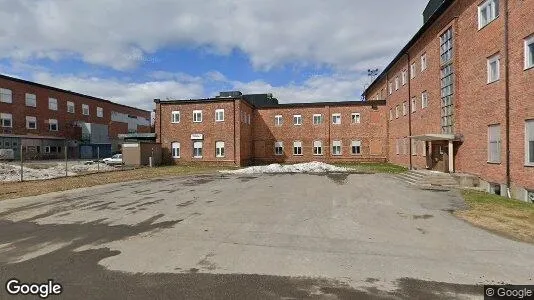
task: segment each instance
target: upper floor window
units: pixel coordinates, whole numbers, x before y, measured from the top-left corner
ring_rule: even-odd
[[[224,109],[216,109],[215,112],[215,120],[216,122],[220,122],[224,121]]]
[[[451,61],[452,59],[453,51],[453,34],[452,27],[449,27],[440,37],[440,54],[441,64],[445,64]]]
[[[391,121],[393,118],[393,112],[391,108],[389,111],[389,120]]]
[[[89,109],[89,105],[83,104],[82,105],[82,113],[83,115],[87,115],[87,117],[90,113]]]
[[[421,72],[422,72],[427,69],[427,54],[425,53],[421,55]]]
[[[407,102],[403,102],[402,107],[403,116],[406,116],[407,114],[407,109],[408,111],[407,106]]]
[[[405,70],[403,70],[401,74],[401,79],[403,87],[407,82],[407,71]]]
[[[198,123],[202,122],[202,110],[194,110],[193,113],[193,122]]]
[[[58,109],[58,104],[57,99],[53,98],[49,98],[48,108],[51,110],[53,110],[57,111]]]
[[[478,28],[481,29],[494,20],[499,16],[499,0],[485,0],[478,8]]]
[[[360,113],[352,113],[351,116],[351,122],[354,124],[359,124],[361,120],[360,115]]]
[[[397,77],[399,76],[395,77],[395,90],[398,90],[399,88],[399,77]]]
[[[416,77],[416,64],[417,63],[413,62],[410,67],[410,78],[413,79]]]
[[[398,119],[399,117],[399,106],[398,104],[395,108],[395,118]]]
[[[25,105],[28,106],[32,107],[36,107],[37,102],[36,95],[34,94],[26,93],[25,96]]]
[[[36,117],[32,116],[26,116],[26,128],[29,129],[37,129],[37,122]]]
[[[48,124],[49,122],[49,131],[58,131],[58,123],[57,119],[49,119]]]
[[[421,105],[423,109],[428,107],[428,93],[425,91],[424,91],[421,96]]]
[[[391,95],[393,91],[393,85],[390,81],[388,85],[389,95]]]
[[[323,118],[322,114],[314,114],[313,117],[313,124],[315,125],[322,124],[323,122]]]
[[[172,111],[171,116],[171,123],[179,123],[180,121],[180,111]]]
[[[524,53],[525,59],[525,69],[528,69],[534,67],[534,35],[533,35],[526,39],[525,40],[525,55]]]
[[[501,136],[500,125],[490,125],[488,128],[488,162],[493,163],[500,163],[501,159]]]
[[[97,117],[102,118],[103,118],[103,108],[99,107],[98,106],[96,111],[97,113]]]
[[[294,125],[302,125],[302,116],[300,115],[294,115],[293,118]]]
[[[337,114],[332,114],[332,124],[336,124],[337,125],[341,124],[341,114],[339,113],[335,113]]]
[[[411,111],[412,113],[416,112],[416,107],[417,99],[416,97],[412,97],[411,102]]]
[[[283,122],[283,118],[282,115],[276,115],[275,118],[275,126],[282,126]]]
[[[75,104],[73,102],[69,101],[67,101],[67,112],[70,113],[75,113]]]
[[[499,55],[495,55],[487,59],[487,83],[491,83],[496,81],[499,80],[500,76],[500,57]]]
[[[10,89],[0,88],[0,102],[11,103],[12,103],[12,92]]]
[[[12,118],[12,114],[4,113],[0,113],[0,122],[2,127],[12,127],[13,123]]]

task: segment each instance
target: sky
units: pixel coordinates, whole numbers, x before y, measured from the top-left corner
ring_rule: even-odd
[[[120,103],[150,110],[154,107],[153,99],[191,99],[217,96],[220,91],[238,90],[244,93],[272,93],[281,103],[359,100],[365,85],[369,84],[368,69],[383,69],[422,25],[422,12],[428,0],[382,0],[378,1],[360,0],[152,0],[0,0],[0,73],[110,100]]]

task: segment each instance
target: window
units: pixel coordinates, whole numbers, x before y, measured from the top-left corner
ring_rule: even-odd
[[[313,144],[313,154],[316,155],[323,155],[322,146],[322,141],[314,141]]]
[[[47,153],[51,153],[51,147],[49,146],[45,146],[45,150],[44,148],[45,151],[43,152]]]
[[[275,126],[282,126],[283,122],[283,118],[282,115],[276,115],[275,118]]]
[[[361,121],[360,113],[352,113],[351,116],[351,120],[352,124],[359,124]]]
[[[412,156],[416,156],[417,154],[417,141],[413,139],[411,139],[411,140]]]
[[[224,109],[216,109],[215,112],[215,120],[216,122],[220,122],[224,121]]]
[[[487,59],[487,83],[491,83],[496,81],[499,80],[500,76],[500,57],[499,55],[495,55]]]
[[[55,119],[49,119],[48,124],[49,122],[49,131],[58,131],[58,121]]]
[[[178,142],[173,142],[171,145],[171,153],[173,158],[180,158],[180,143]]]
[[[37,129],[37,124],[36,117],[30,116],[26,116],[26,128],[29,129]]]
[[[67,112],[70,113],[75,113],[75,104],[73,102],[69,101],[67,101]]]
[[[440,37],[440,53],[442,66],[440,72],[441,84],[441,123],[442,133],[449,134],[453,132],[454,118],[454,105],[453,101],[454,87],[454,71],[452,59],[453,53],[452,34],[452,27],[449,27]]]
[[[341,114],[337,113],[336,114],[332,114],[332,124],[340,125],[341,123]]]
[[[533,35],[526,39],[525,40],[525,55],[524,53],[525,59],[525,69],[528,69],[534,67],[534,35]]]
[[[428,93],[425,91],[424,91],[421,96],[421,106],[423,109],[428,107]]]
[[[406,116],[407,114],[407,110],[408,110],[407,106],[407,102],[403,102],[402,106],[402,110],[403,116]]]
[[[283,155],[283,142],[275,142],[275,155]]]
[[[36,107],[37,102],[35,94],[31,94],[27,93],[25,95],[25,105],[31,107]]]
[[[360,155],[361,153],[361,141],[352,141],[351,144],[351,153],[354,155]]]
[[[417,63],[413,62],[410,67],[410,78],[413,79],[416,77],[416,64]]]
[[[314,125],[318,125],[323,123],[323,118],[322,114],[314,114],[313,117],[313,123]]]
[[[337,156],[342,154],[342,145],[341,141],[333,141],[332,150],[332,154]]]
[[[406,155],[408,154],[408,140],[407,138],[403,138],[403,154]]]
[[[249,115],[251,114],[247,115],[247,122],[250,126],[251,122],[251,115]]]
[[[99,107],[98,106],[96,111],[97,113],[97,117],[102,118],[103,118],[103,108]]]
[[[526,164],[531,166],[534,165],[534,119],[526,121],[526,135],[525,133],[526,139]]]
[[[88,116],[89,116],[90,112],[89,109],[89,105],[83,104],[82,105],[82,114]]]
[[[405,70],[403,70],[401,74],[401,79],[403,87],[407,82],[407,71]]]
[[[221,141],[217,141],[216,144],[216,157],[220,158],[225,157],[225,148],[224,150],[225,143]]]
[[[202,152],[203,142],[201,141],[197,141],[193,142],[193,157],[196,158],[202,158]]]
[[[395,79],[395,90],[398,90],[399,88],[399,79],[398,75]]]
[[[293,154],[296,155],[302,155],[302,142],[300,141],[295,141],[294,144],[294,149]]]
[[[501,144],[500,129],[500,125],[491,125],[489,126],[488,127],[488,162],[493,163],[500,163],[501,161]]]
[[[398,119],[399,117],[399,106],[398,104],[395,108],[395,118]]]
[[[172,111],[171,116],[171,123],[180,123],[180,111]]]
[[[198,123],[202,122],[202,110],[194,110],[193,113],[193,122]]]
[[[527,201],[534,204],[534,191],[530,190],[527,190]]]
[[[499,0],[485,0],[478,8],[478,28],[481,29],[494,20],[499,16]]]
[[[453,46],[452,31],[452,27],[446,30],[440,37],[440,55],[441,63],[444,64],[448,62],[452,59],[452,50]]]
[[[390,81],[388,85],[389,95],[391,95],[393,91],[393,85]]]
[[[389,120],[391,121],[393,118],[393,112],[391,108],[389,111]]]
[[[396,155],[399,155],[400,153],[400,140],[398,139],[396,139]]]
[[[49,98],[49,102],[48,104],[49,110],[53,110],[57,111],[58,109],[58,104],[57,99],[53,98]]]
[[[12,92],[10,89],[0,88],[0,102],[11,103],[12,103]]]
[[[301,124],[302,126],[302,116],[300,115],[294,115],[293,118],[294,125],[300,126]]]
[[[3,128],[4,127],[12,127],[13,123],[12,120],[12,114],[4,113],[0,113],[0,122]]]
[[[417,99],[416,97],[412,97],[411,102],[411,112],[414,113],[416,112],[416,107]]]
[[[425,71],[427,68],[427,54],[425,53],[421,55],[421,72]]]

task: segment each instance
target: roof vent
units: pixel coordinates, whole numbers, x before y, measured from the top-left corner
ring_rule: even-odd
[[[220,92],[219,96],[216,98],[237,98],[242,96],[242,93],[239,91],[227,91],[223,92]]]

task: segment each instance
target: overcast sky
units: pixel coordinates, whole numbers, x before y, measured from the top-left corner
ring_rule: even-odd
[[[282,102],[358,100],[367,80],[367,68],[382,69],[422,25],[422,12],[428,0],[383,0],[379,1],[357,0],[202,0],[0,0],[0,73],[55,86],[151,110],[154,98],[184,99],[215,96],[221,90],[240,90],[246,93],[272,93]]]

